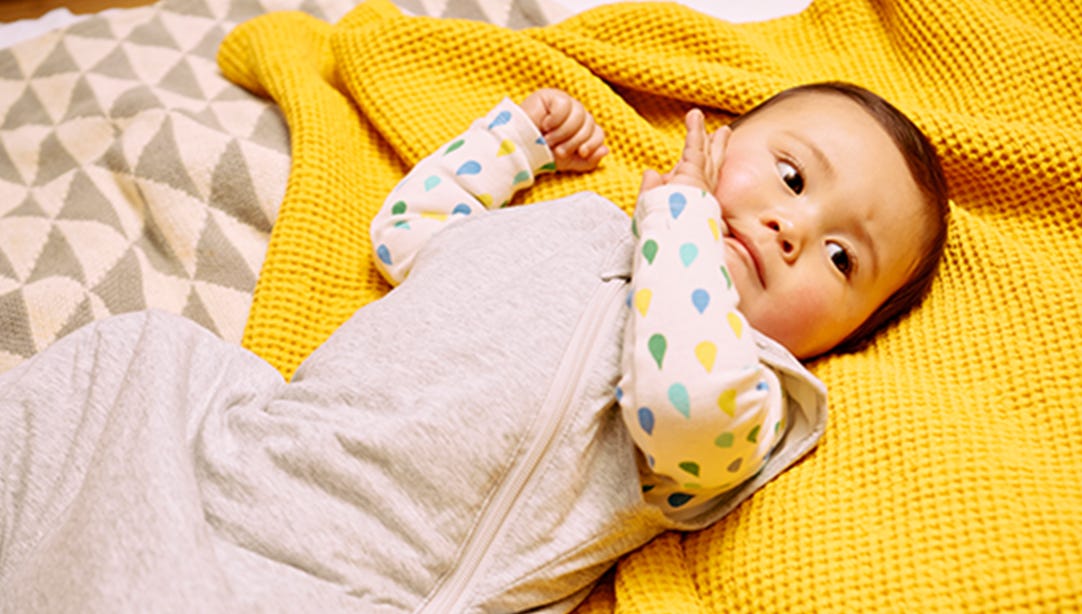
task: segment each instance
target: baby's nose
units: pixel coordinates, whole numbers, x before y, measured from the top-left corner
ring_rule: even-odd
[[[783,256],[788,260],[794,259],[799,253],[803,246],[804,233],[801,229],[803,225],[789,216],[773,215],[764,218],[764,223],[774,234],[775,240]]]

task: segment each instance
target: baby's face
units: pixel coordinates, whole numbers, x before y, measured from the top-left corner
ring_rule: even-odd
[[[782,100],[743,121],[730,137],[715,194],[731,234],[725,240],[727,265],[740,296],[740,309],[752,325],[785,346],[799,358],[811,358],[836,346],[906,281],[922,250],[924,210],[920,193],[897,147],[877,122],[860,106],[839,94],[809,93]]]

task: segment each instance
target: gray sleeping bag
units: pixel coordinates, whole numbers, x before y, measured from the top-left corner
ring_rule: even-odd
[[[179,317],[147,311],[110,318],[79,330],[0,378],[0,605],[3,612],[453,612],[568,611],[615,559],[668,528],[694,529],[711,523],[813,446],[826,421],[822,392],[807,384],[799,365],[762,340],[790,389],[790,431],[757,478],[696,518],[675,522],[641,500],[637,455],[614,404],[632,244],[626,215],[598,196],[585,194],[542,205],[512,208],[453,224],[436,236],[419,256],[409,280],[383,299],[360,310],[305,362],[288,385],[265,361]]]

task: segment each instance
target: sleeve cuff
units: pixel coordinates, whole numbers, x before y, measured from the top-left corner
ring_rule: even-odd
[[[485,119],[486,128],[503,138],[507,138],[521,147],[528,161],[530,170],[536,175],[541,173],[555,171],[555,159],[551,150],[538,129],[523,109],[509,98],[504,98]]]

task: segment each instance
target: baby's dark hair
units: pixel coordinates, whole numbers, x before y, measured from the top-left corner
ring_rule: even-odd
[[[938,155],[926,135],[903,113],[880,96],[862,87],[844,82],[833,81],[806,84],[784,90],[759,104],[732,122],[730,126],[735,128],[750,116],[785,99],[808,93],[820,93],[840,95],[858,104],[874,118],[890,137],[902,155],[913,178],[925,201],[925,217],[928,224],[924,250],[906,282],[891,295],[860,325],[835,347],[833,351],[850,352],[862,349],[881,330],[921,302],[931,287],[946,246],[949,210],[947,181]]]

